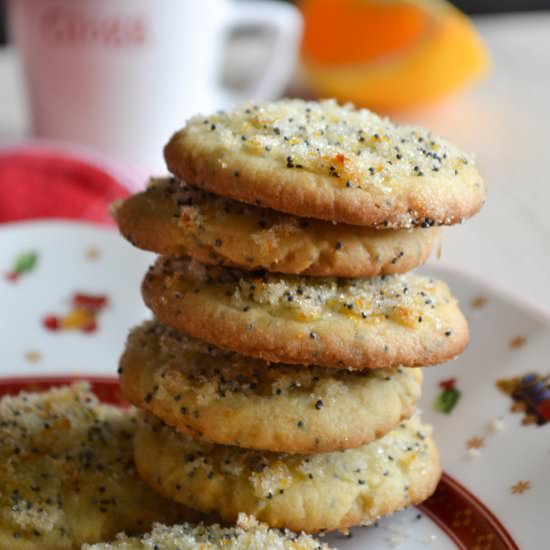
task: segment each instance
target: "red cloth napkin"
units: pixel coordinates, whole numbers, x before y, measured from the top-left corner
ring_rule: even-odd
[[[0,223],[31,219],[50,218],[76,219],[105,224],[113,224],[109,211],[109,206],[114,200],[125,197],[129,194],[127,189],[109,174],[101,169],[89,163],[59,154],[43,153],[13,152],[0,156]]]

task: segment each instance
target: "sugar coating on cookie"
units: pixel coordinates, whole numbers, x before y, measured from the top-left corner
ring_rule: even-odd
[[[450,359],[462,351],[468,342],[468,325],[444,282],[411,274],[359,279],[331,278],[312,278],[264,273],[250,273],[218,267],[207,266],[188,259],[173,260],[160,258],[144,279],[142,290],[145,302],[162,322],[195,337],[228,349],[270,361],[357,369],[431,365]]]
[[[204,263],[237,267],[250,270],[263,269],[274,272],[320,276],[372,276],[407,272],[425,262],[439,236],[438,228],[403,230],[380,230],[310,219],[304,219],[225,198],[190,186],[171,178],[153,180],[147,190],[130,197],[115,209],[114,214],[121,233],[136,246],[167,256],[191,256]]]
[[[374,443],[343,451],[311,455],[294,455],[253,451],[236,447],[202,443],[178,433],[151,416],[145,416],[135,438],[135,453],[136,465],[142,478],[162,494],[204,512],[214,512],[227,521],[234,521],[240,512],[253,515],[272,527],[286,527],[296,531],[316,532],[322,530],[342,529],[355,525],[371,523],[379,517],[424,500],[432,494],[440,477],[440,468],[436,448],[431,436],[431,428],[422,423],[416,414]]]
[[[120,361],[120,377],[123,393],[131,403],[154,414],[181,432],[208,442],[290,453],[312,453],[332,451],[359,446],[382,436],[412,414],[420,395],[422,377],[420,369],[405,368],[356,371],[268,363],[214,347],[188,337],[157,322],[147,322],[132,331]]]
[[[472,158],[445,140],[422,128],[397,125],[365,109],[355,109],[351,104],[339,105],[333,100],[317,102],[294,99],[257,104],[245,104],[230,111],[192,118],[182,130],[173,136],[164,151],[169,170],[183,179],[217,193],[253,204],[257,203],[290,213],[352,224],[391,227],[427,226],[457,223],[477,212],[483,203],[485,195],[483,183]]]
[[[99,403],[85,383],[39,393],[22,393],[15,397],[2,397],[0,403],[0,548],[19,550],[38,548],[42,550],[60,550],[78,548],[84,543],[111,539],[119,532],[139,533],[147,531],[155,521],[169,522],[194,519],[199,516],[161,498],[138,478],[133,467],[132,439],[135,428],[135,413]]]
[[[239,514],[236,526],[232,527],[222,527],[216,524],[208,526],[201,524],[197,525],[185,524],[172,526],[156,525],[151,532],[139,538],[130,538],[124,535],[119,535],[116,542],[92,545],[85,545],[82,550],[150,550],[154,549],[171,550],[268,550],[330,550],[328,546],[305,534],[297,534],[287,530],[282,531],[270,528],[266,525],[257,521],[254,517]]]

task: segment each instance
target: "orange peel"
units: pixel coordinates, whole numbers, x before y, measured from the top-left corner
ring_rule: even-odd
[[[456,8],[443,0],[302,0],[301,5],[305,23],[305,29],[302,47],[302,60],[309,82],[316,93],[324,97],[335,97],[341,101],[350,101],[358,105],[386,111],[412,108],[438,100],[484,75],[490,64],[488,52],[470,20]]]

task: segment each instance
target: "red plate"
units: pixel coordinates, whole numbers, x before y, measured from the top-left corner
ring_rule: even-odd
[[[434,495],[422,504],[418,508],[441,528],[460,550],[470,550],[476,548],[484,548],[492,550],[519,550],[519,548],[503,525],[485,505],[463,486],[447,474],[443,474],[441,481]],[[123,406],[128,406],[120,390],[117,378],[89,377],[85,378],[67,377],[45,377],[43,378],[17,378],[0,380],[0,397],[4,395],[15,395],[22,391],[40,391],[78,381],[88,381],[93,391],[102,402]]]

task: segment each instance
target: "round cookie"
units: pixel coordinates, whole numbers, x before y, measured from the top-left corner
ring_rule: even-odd
[[[274,362],[360,369],[431,365],[440,363],[458,355],[468,343],[468,326],[447,286],[440,281],[410,274],[375,278],[353,279],[313,278],[263,273],[247,273],[220,267],[205,266],[193,260],[160,258],[146,275],[142,285],[143,298],[160,321],[192,336],[221,347]]]
[[[124,535],[119,535],[116,542],[84,546],[81,550],[222,550],[331,550],[328,546],[307,535],[271,529],[266,525],[258,522],[255,518],[239,514],[236,527],[222,527],[216,524],[211,526],[186,524],[172,526],[156,525],[151,532],[139,538],[129,538]]]
[[[425,262],[439,236],[438,228],[381,231],[368,228],[311,219],[301,219],[268,209],[237,202],[189,186],[174,179],[154,180],[146,191],[132,196],[115,209],[114,214],[121,233],[136,246],[167,256],[190,256],[204,263],[232,266],[249,270],[258,269],[291,274],[350,277],[371,276],[406,272]]]
[[[150,489],[136,474],[133,464],[133,433],[135,429],[135,413],[115,407],[100,404],[84,383],[36,394],[22,393],[15,397],[3,397],[0,401],[0,548],[12,550],[71,550],[84,544],[111,539],[119,532],[140,533],[149,530],[154,522],[197,521],[201,515],[166,500]]]
[[[398,126],[365,109],[357,110],[350,104],[340,106],[333,100],[317,102],[294,99],[256,105],[247,104],[230,111],[192,118],[185,127],[173,136],[165,148],[165,158],[170,171],[184,181],[221,195],[303,217],[311,217],[342,223],[380,227],[408,227],[456,224],[475,214],[483,205],[485,198],[484,184],[473,160],[448,142],[421,128]]]
[[[422,424],[416,415],[375,442],[353,449],[307,456],[252,451],[236,447],[206,444],[180,434],[153,417],[147,417],[135,435],[135,459],[138,472],[145,481],[165,496],[201,511],[219,514],[224,521],[234,522],[240,511],[255,517],[273,527],[284,527],[297,531],[313,532],[342,529],[361,524],[367,524],[404,507],[422,502],[432,494],[440,477],[440,468],[437,451],[428,426]]]
[[[272,451],[304,454],[340,450],[365,444],[382,436],[412,414],[421,392],[422,375],[419,369],[376,369],[365,372],[267,363],[263,361],[216,348],[185,336],[157,322],[147,322],[132,331],[120,362],[120,380],[123,393],[129,401],[141,409],[149,411],[180,432],[208,442]]]

